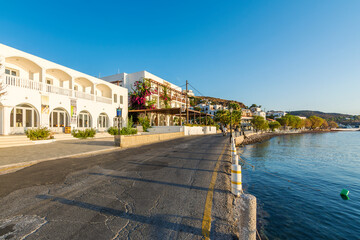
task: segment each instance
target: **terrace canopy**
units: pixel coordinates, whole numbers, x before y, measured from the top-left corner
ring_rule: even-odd
[[[201,117],[205,117],[209,116],[210,117],[214,117],[214,115],[209,114],[194,110],[190,109],[186,110],[181,108],[163,108],[161,109],[147,109],[133,110],[129,110],[129,115],[136,114],[145,115],[149,117],[151,126],[167,126],[182,125],[183,123],[194,124],[202,124],[206,125],[208,124],[207,117],[203,120],[205,122],[197,122],[202,120]]]

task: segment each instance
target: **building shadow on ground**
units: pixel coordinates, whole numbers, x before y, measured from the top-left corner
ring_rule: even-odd
[[[72,200],[64,198],[47,195],[37,195],[36,198],[44,200],[48,200],[71,206],[75,206],[81,208],[86,209],[100,213],[133,221],[154,226],[156,228],[163,228],[175,231],[185,232],[199,236],[202,236],[202,229],[198,227],[190,226],[185,224],[172,222],[164,219],[170,218],[168,217],[185,218],[190,219],[198,222],[197,224],[201,225],[201,219],[175,215],[168,215],[164,214],[152,216],[146,216],[134,213],[127,212],[120,210],[103,206],[88,203],[80,201]],[[233,236],[231,234],[221,233],[216,233],[216,236],[221,236],[221,239],[229,239]]]
[[[203,191],[207,191],[210,189],[208,188],[197,186],[192,186],[183,184],[166,182],[155,180],[145,179],[133,177],[123,176],[107,174],[99,173],[89,173],[90,175],[94,175],[110,177],[120,179],[135,181],[150,183],[165,185],[171,186],[184,188],[198,190]],[[228,194],[229,192],[228,190],[216,189],[214,189],[214,191],[219,193]]]

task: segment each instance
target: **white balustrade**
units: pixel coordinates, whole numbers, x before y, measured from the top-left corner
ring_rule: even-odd
[[[38,91],[45,91],[51,93],[68,96],[70,96],[71,98],[73,90],[69,89],[41,83],[33,80],[25,79],[18,77],[14,76],[6,75],[6,79],[5,83],[8,85],[18,87],[25,88]],[[74,91],[75,95],[75,97],[90,100],[95,100],[95,96],[92,94],[86,93],[84,92]],[[96,101],[99,102],[110,104],[112,104],[112,98],[102,97],[104,96],[96,96]]]
[[[110,98],[100,96],[96,96],[96,101],[105,103],[112,104],[112,99]]]
[[[94,100],[94,95],[83,92],[75,91],[75,97],[86,99],[90,100]]]
[[[59,87],[58,87],[51,85],[46,84],[45,88],[46,92],[58,94],[68,96],[72,96],[72,90],[70,89]]]
[[[27,79],[24,79],[19,77],[6,75],[6,84],[12,86],[18,87],[31,89],[33,90],[42,91],[43,88],[43,84],[42,83]]]

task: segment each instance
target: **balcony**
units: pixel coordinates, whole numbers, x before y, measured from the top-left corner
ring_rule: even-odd
[[[96,101],[105,103],[110,104],[112,104],[112,99],[110,98],[108,98],[100,96],[96,96]]]
[[[17,87],[24,88],[37,91],[41,91],[66,96],[79,98],[88,100],[95,101],[108,104],[112,104],[112,99],[110,98],[99,96],[95,96],[95,95],[83,92],[76,91],[71,89],[59,87],[35,81],[14,76],[6,75],[5,80],[6,85]]]
[[[74,91],[75,95],[75,97],[89,100],[94,100],[94,95],[88,93],[76,91]]]

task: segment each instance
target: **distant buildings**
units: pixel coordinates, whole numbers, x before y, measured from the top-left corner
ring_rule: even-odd
[[[283,117],[287,114],[285,111],[276,111],[273,110],[266,112],[266,116],[269,117],[273,117],[275,119]]]
[[[263,111],[262,111],[260,107],[254,107],[250,108],[251,111],[253,116],[259,116],[264,118],[265,120],[266,118],[266,113]]]
[[[213,104],[208,104],[202,103],[195,106],[196,107],[197,107],[201,109],[201,112],[203,112],[207,114],[210,114],[215,115],[217,111],[222,110],[226,110],[229,108],[227,107],[219,104],[211,105]]]

